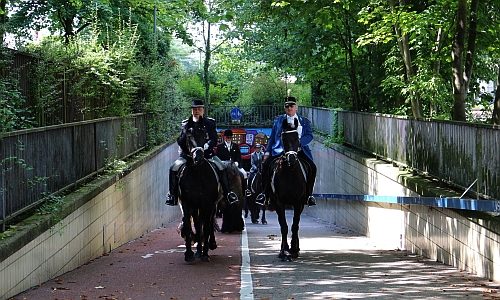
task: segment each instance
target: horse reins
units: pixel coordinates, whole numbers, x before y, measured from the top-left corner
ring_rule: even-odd
[[[290,150],[292,151],[288,151],[284,153],[285,159],[288,163],[290,155],[295,155],[293,156],[297,157],[298,153],[297,151]],[[281,134],[287,134],[297,132],[297,130],[292,130],[284,132]]]
[[[298,157],[298,152],[296,151],[288,151],[284,153],[285,159],[288,163],[289,159],[290,154],[291,155],[294,155],[297,159],[301,169],[303,175],[306,181],[307,181],[307,178],[305,169],[302,162],[301,161]],[[282,133],[285,134],[297,132],[297,130],[292,130],[288,131]]]

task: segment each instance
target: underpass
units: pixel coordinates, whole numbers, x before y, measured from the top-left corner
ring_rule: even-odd
[[[176,145],[169,145],[139,163],[131,173],[106,187],[98,186],[99,195],[91,199],[64,220],[64,229],[49,230],[1,263],[2,288],[0,298],[5,299],[35,286],[44,286],[55,291],[70,291],[75,287],[59,287],[61,275],[82,269],[92,278],[110,276],[117,285],[84,286],[79,297],[93,295],[103,298],[102,290],[110,286],[114,289],[111,297],[121,297],[124,292],[118,284],[128,283],[134,292],[129,298],[138,299],[149,289],[156,289],[162,298],[179,286],[192,297],[219,297],[231,299],[247,295],[261,298],[288,299],[273,282],[271,277],[284,278],[284,289],[297,290],[295,299],[302,297],[325,297],[354,299],[362,296],[340,288],[339,282],[355,286],[360,282],[368,286],[378,281],[369,276],[349,281],[353,274],[341,273],[344,279],[332,279],[336,272],[344,269],[335,262],[340,260],[346,266],[368,272],[353,259],[348,261],[355,253],[362,254],[360,262],[369,261],[377,255],[361,251],[355,247],[340,255],[335,247],[319,249],[330,262],[323,260],[311,262],[317,266],[330,265],[335,267],[324,269],[307,267],[301,261],[308,262],[309,248],[315,238],[323,241],[322,245],[334,245],[339,241],[331,231],[326,237],[313,235],[308,241],[307,232],[322,232],[318,229],[309,230],[305,223],[301,223],[302,255],[292,266],[300,265],[304,270],[284,265],[276,259],[277,251],[260,251],[251,249],[272,250],[278,245],[279,229],[267,234],[266,229],[277,225],[270,213],[267,227],[260,225],[258,235],[251,232],[255,224],[247,223],[247,230],[240,235],[247,235],[248,265],[242,263],[244,248],[239,234],[227,235],[219,234],[220,246],[214,253],[212,264],[196,269],[197,278],[191,274],[191,269],[180,269],[180,276],[172,267],[184,266],[180,247],[182,243],[175,231],[180,214],[178,208],[166,207],[163,202],[168,180],[166,169],[177,155]],[[482,293],[484,297],[494,298],[497,285],[488,280],[498,281],[498,237],[492,222],[484,216],[478,206],[447,206],[444,200],[438,204],[382,201],[383,196],[389,199],[421,199],[415,190],[423,191],[427,187],[405,171],[392,164],[343,147],[325,147],[319,139],[312,148],[319,168],[315,194],[322,195],[316,208],[306,209],[303,221],[310,217],[352,234],[340,238],[345,242],[366,239],[379,250],[398,255],[402,253],[421,262],[428,258],[445,268],[459,278],[460,274],[473,284],[465,286],[445,281],[460,290]],[[158,259],[152,266],[130,259],[120,259],[120,263],[130,263],[130,268],[114,270],[118,263],[106,263],[95,273],[84,266],[99,266],[98,261],[129,252],[133,256],[136,251],[143,260]],[[117,250],[130,245],[148,247],[149,242],[135,243],[156,234],[166,234],[164,229],[173,234],[172,238],[160,239],[163,244],[144,252],[135,247],[123,250]],[[459,198],[460,194],[441,196],[448,192],[433,186],[437,193],[435,199]],[[139,289],[136,273],[144,268],[155,278],[144,277]],[[287,272],[298,270],[299,280],[308,284],[296,284]],[[406,282],[421,282],[414,287],[425,287],[415,274]],[[496,211],[495,200],[482,203]],[[393,292],[377,296],[402,298]],[[395,273],[403,274],[409,271],[395,266]],[[441,279],[424,275],[426,283]],[[366,268],[378,268],[382,265],[375,260],[373,267],[365,263]],[[66,282],[80,286],[74,278]],[[313,292],[323,284],[326,290]],[[416,289],[405,295],[418,295]],[[182,284],[185,280],[192,283],[187,287]],[[398,287],[396,279],[391,285]],[[367,195],[378,196],[371,200]],[[310,274],[311,281],[303,274]],[[204,288],[197,289],[200,282]],[[217,251],[231,251],[224,254]],[[443,262],[453,267],[445,267]],[[212,276],[217,269],[217,277]],[[133,280],[123,280],[124,276]],[[204,278],[214,279],[207,282]]]

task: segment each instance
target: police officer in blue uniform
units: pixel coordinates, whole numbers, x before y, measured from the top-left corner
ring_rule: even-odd
[[[204,153],[205,158],[212,161],[213,149],[217,143],[218,136],[216,130],[216,123],[214,119],[208,117],[204,117],[204,105],[203,101],[199,99],[194,99],[191,104],[191,111],[192,115],[187,119],[182,122],[182,127],[181,132],[177,140],[180,150],[180,157],[170,166],[169,181],[169,192],[167,196],[166,204],[172,206],[177,205],[178,201],[178,183],[179,179],[178,175],[178,171],[181,166],[186,163],[186,159],[189,154],[186,144],[186,134],[189,128],[198,128],[198,132],[193,133],[198,136],[201,135],[205,136]],[[219,176],[224,195],[230,204],[238,201],[237,195],[233,192],[229,190],[229,184],[227,172],[224,165],[219,161],[215,163],[219,171]],[[203,126],[194,126],[196,122],[200,122]]]
[[[298,129],[300,142],[300,148],[298,152],[298,157],[304,160],[310,165],[311,169],[308,175],[306,186],[308,198],[307,203],[308,206],[312,206],[316,205],[316,201],[312,194],[315,184],[317,168],[314,163],[309,144],[313,139],[313,133],[310,121],[305,117],[297,115],[297,108],[296,99],[293,97],[287,97],[284,104],[285,110],[285,114],[277,116],[274,120],[270,137],[268,141],[267,150],[264,156],[263,169],[262,174],[265,191],[257,196],[256,201],[259,205],[264,205],[266,198],[269,199],[270,191],[270,177],[268,173],[271,162],[284,151],[280,136],[282,131],[282,125],[284,120],[287,119],[287,122],[293,124],[295,119],[298,119],[299,123]]]

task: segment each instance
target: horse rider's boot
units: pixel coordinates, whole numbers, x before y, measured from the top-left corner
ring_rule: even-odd
[[[220,172],[221,183],[223,191],[223,193],[227,200],[229,204],[233,204],[238,201],[238,197],[237,196],[234,192],[229,190],[229,182],[227,173],[227,169],[225,169]]]
[[[245,191],[245,196],[246,196],[248,191],[249,191],[247,187],[247,181],[246,179],[242,177],[242,190]]]
[[[314,196],[310,195],[307,200],[307,204],[310,208],[310,206],[315,206],[316,204],[316,200]]]
[[[169,177],[169,192],[167,196],[166,205],[173,206],[177,205],[178,201],[178,182],[179,180],[176,171],[170,170]]]
[[[308,199],[307,200],[307,204],[310,208],[310,206],[315,206],[316,204],[316,200],[314,196],[312,196],[312,192],[314,187],[314,181],[313,184],[312,184],[308,182],[307,185],[307,195],[309,195]]]
[[[268,182],[267,170],[263,170],[262,174],[262,178],[263,190],[256,198],[255,202],[259,205],[264,206],[265,204],[268,192],[268,187],[270,184],[269,180]]]
[[[250,197],[252,194],[250,188],[249,189],[250,184],[250,180],[251,176],[247,176],[249,177],[245,180],[246,189],[245,190],[245,195],[246,197]]]
[[[259,205],[264,206],[266,201],[267,195],[266,196],[267,192],[268,184],[266,184],[262,192],[256,197],[255,202]]]

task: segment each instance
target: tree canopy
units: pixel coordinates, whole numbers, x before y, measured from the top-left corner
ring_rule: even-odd
[[[192,0],[166,1],[139,0],[13,0],[0,2],[3,28],[17,37],[29,36],[29,30],[39,30],[43,27],[62,37],[67,45],[77,37],[89,37],[96,33],[95,42],[105,49],[120,40],[124,23],[134,27],[137,41],[133,48],[134,63],[145,70],[176,61],[175,54],[178,50],[170,48],[175,37],[200,54],[200,64],[189,62],[190,69],[186,68],[173,77],[185,97],[200,97],[215,105],[227,103],[279,103],[290,89],[302,93],[299,102],[319,106],[361,111],[408,115],[420,118],[424,117],[450,119],[462,121],[474,119],[472,107],[482,107],[488,120],[500,120],[499,96],[483,89],[484,83],[494,82],[496,87],[500,76],[498,48],[500,44],[500,4],[493,0],[438,0],[430,1],[408,0],[317,0],[313,1],[293,0],[284,1],[268,0]],[[123,82],[134,82],[138,77],[127,64],[126,76],[137,76]],[[129,91],[138,91],[133,97],[144,94],[144,87],[136,86]]]

